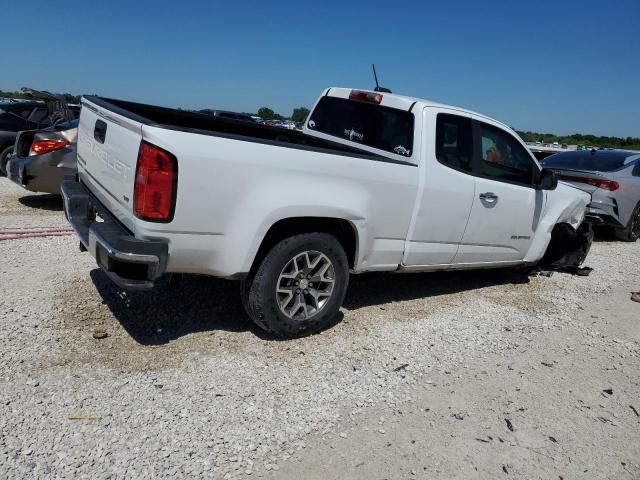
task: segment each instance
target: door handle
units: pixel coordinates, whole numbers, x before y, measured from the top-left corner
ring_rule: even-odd
[[[94,137],[99,143],[104,144],[106,136],[107,126],[107,124],[103,121],[98,119],[95,124],[94,131]]]
[[[489,202],[493,202],[497,201],[499,197],[492,192],[487,192],[485,193],[481,193],[479,196],[480,199]]]

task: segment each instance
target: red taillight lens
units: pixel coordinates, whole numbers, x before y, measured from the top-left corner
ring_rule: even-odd
[[[134,215],[144,220],[160,222],[170,222],[173,217],[177,184],[177,158],[165,150],[143,141],[140,147],[137,162],[134,190]]]
[[[31,146],[29,154],[30,156],[43,154],[62,149],[70,145],[70,143],[66,140],[41,140],[34,142]]]
[[[611,180],[605,179],[590,178],[584,177],[564,176],[560,176],[559,179],[574,182],[583,183],[587,184],[610,191],[614,191],[620,188],[619,183]]]
[[[350,100],[354,100],[376,104],[380,104],[383,98],[382,94],[364,91],[356,90],[351,90],[349,97]]]

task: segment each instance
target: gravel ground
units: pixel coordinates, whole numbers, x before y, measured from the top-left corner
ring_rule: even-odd
[[[116,288],[101,273],[73,236],[0,241],[0,478],[509,478],[640,478],[640,308],[628,300],[628,291],[640,287],[639,246],[604,239],[595,243],[587,263],[595,269],[589,278],[557,274],[550,277],[528,277],[514,270],[395,275],[353,276],[340,323],[330,330],[305,339],[280,342],[260,332],[242,312],[235,283],[199,277],[183,277],[176,287],[132,295]],[[30,195],[0,178],[0,228],[66,226],[59,199],[46,195]]]

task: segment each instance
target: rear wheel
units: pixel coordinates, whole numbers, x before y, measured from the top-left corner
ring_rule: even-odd
[[[640,236],[640,202],[634,210],[628,223],[627,227],[614,230],[618,239],[629,242],[635,242]]]
[[[6,166],[9,158],[13,151],[13,146],[8,146],[1,150],[0,151],[0,174],[5,175],[6,177],[7,173]]]
[[[309,233],[292,236],[281,241],[268,252],[253,275],[244,281],[241,287],[241,297],[247,313],[258,326],[277,336],[285,338],[294,338],[304,336],[324,329],[334,324],[348,285],[348,261],[344,249],[334,236],[324,233]]]

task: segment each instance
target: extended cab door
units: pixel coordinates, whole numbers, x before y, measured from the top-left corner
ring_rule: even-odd
[[[506,130],[480,117],[474,120],[474,173],[476,177],[476,191],[468,223],[456,256],[454,260],[455,264],[517,262],[523,261],[532,242],[544,207],[545,191],[536,189],[534,184],[539,172],[539,167],[532,156],[522,143]]]
[[[452,263],[465,230],[473,202],[476,187],[472,169],[473,148],[472,131],[472,119],[470,115],[454,110],[432,107],[425,107],[423,113],[423,152],[420,170],[420,192],[405,248],[403,263],[409,269],[435,265],[444,265]]]

